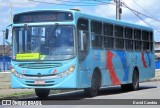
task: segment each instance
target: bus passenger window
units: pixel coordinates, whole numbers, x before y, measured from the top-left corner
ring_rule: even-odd
[[[92,39],[92,46],[95,48],[102,48],[103,46],[103,41],[102,28],[102,22],[95,21],[91,21],[91,25]],[[93,41],[93,39],[94,39],[94,40]]]
[[[119,26],[115,26],[115,37],[123,37],[123,27]]]
[[[103,31],[104,39],[104,47],[107,49],[113,49],[114,47],[114,43],[113,30],[113,24],[104,23],[103,25],[103,29],[104,33]]]

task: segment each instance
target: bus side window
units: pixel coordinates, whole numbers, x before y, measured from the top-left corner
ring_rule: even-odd
[[[124,48],[124,41],[123,30],[124,30],[123,26],[117,25],[115,27],[115,32],[114,30],[115,36],[115,48],[118,49],[123,50]]]
[[[142,45],[141,36],[141,30],[135,29],[134,31],[134,35],[135,49],[137,51],[141,51],[142,47],[141,49],[142,46],[141,43]]]
[[[92,38],[92,44],[93,48],[102,48],[103,46],[103,41],[102,28],[102,22],[92,20],[91,22],[91,26]]]

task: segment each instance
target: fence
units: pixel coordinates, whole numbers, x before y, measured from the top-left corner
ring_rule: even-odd
[[[0,56],[0,72],[6,72],[4,71],[10,70],[11,62],[11,57],[7,56]]]
[[[156,69],[160,69],[160,60],[156,60],[158,61],[155,61],[155,67]]]

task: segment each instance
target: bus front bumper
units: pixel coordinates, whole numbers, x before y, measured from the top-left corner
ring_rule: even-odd
[[[73,73],[64,77],[58,78],[42,78],[44,77],[36,78],[28,79],[16,77],[12,72],[11,75],[11,88],[42,88],[57,89],[72,89],[77,88],[76,72],[73,72]]]

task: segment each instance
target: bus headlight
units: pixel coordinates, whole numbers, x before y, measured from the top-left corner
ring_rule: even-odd
[[[18,73],[18,72],[15,71],[14,74],[16,77],[21,78],[23,77],[23,75]]]
[[[66,76],[70,74],[74,71],[75,67],[75,65],[72,65],[70,68],[65,71],[61,73],[57,74],[58,78]]]
[[[11,71],[15,76],[20,78],[24,76],[23,75],[18,73],[19,72],[14,71],[16,70],[12,68]]]
[[[11,71],[11,73],[14,73],[15,71],[16,70],[12,68]]]

